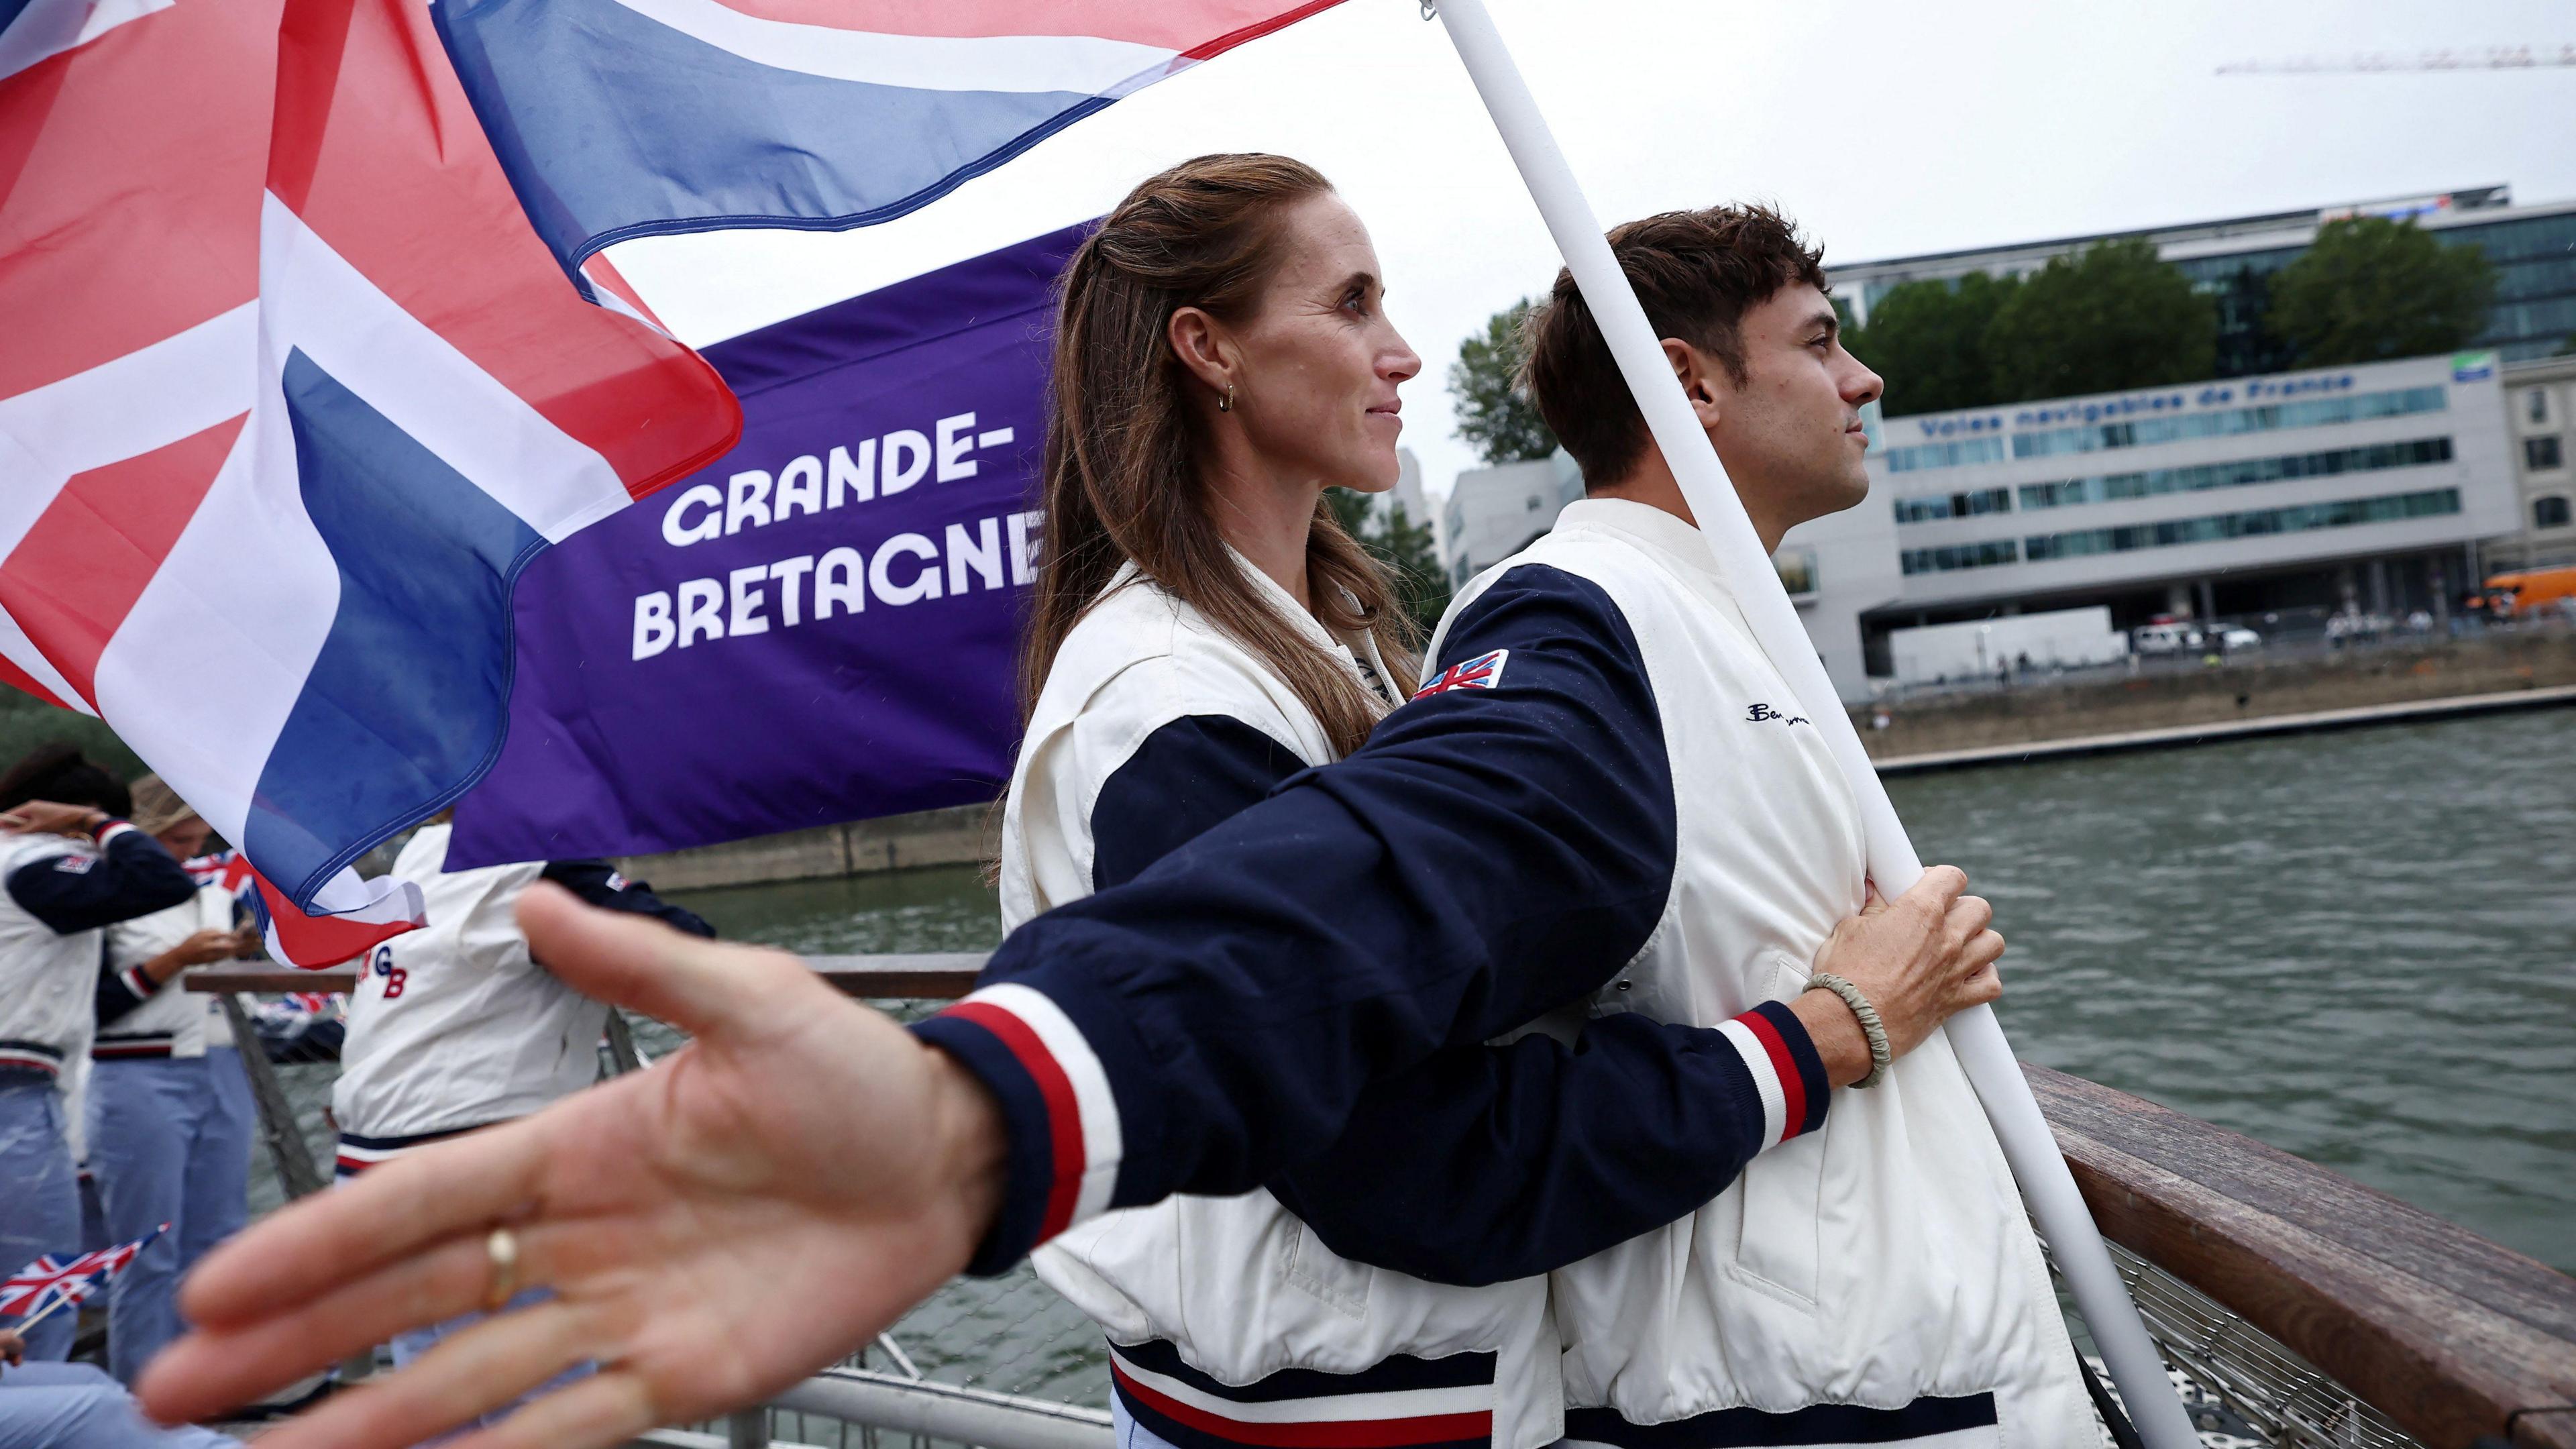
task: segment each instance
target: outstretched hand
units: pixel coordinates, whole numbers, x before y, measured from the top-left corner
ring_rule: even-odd
[[[948,1059],[778,952],[701,941],[645,919],[589,908],[556,886],[530,887],[519,913],[535,955],[569,986],[680,1026],[695,1039],[651,1068],[587,1090],[527,1119],[417,1151],[283,1210],[211,1254],[187,1282],[181,1306],[198,1329],[153,1361],[138,1389],[145,1408],[164,1421],[206,1418],[401,1332],[481,1309],[494,1280],[485,1242],[494,1226],[511,1226],[518,1242],[517,1286],[550,1288],[553,1299],[479,1323],[391,1377],[334,1399],[261,1439],[263,1449],[397,1449],[492,1410],[586,1360],[600,1371],[544,1395],[453,1449],[565,1449],[621,1443],[657,1425],[703,1418],[766,1396],[861,1346],[965,1265],[1001,1200],[1004,1143],[999,1115],[981,1086]]]

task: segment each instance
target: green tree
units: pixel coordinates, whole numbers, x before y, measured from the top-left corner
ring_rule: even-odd
[[[2000,400],[1989,351],[1987,334],[1998,311],[2020,286],[2018,280],[1973,273],[1953,283],[1935,280],[1902,283],[1886,292],[1871,309],[1868,326],[1845,337],[1846,348],[1886,380],[1885,413],[1893,417],[1989,405]]]
[[[1372,507],[1373,496],[1335,487],[1325,494],[1343,528],[1394,572],[1397,600],[1415,620],[1427,638],[1447,607],[1452,591],[1438,557],[1434,529],[1428,521],[1415,523],[1403,505],[1392,501],[1383,512]]]
[[[1476,449],[1486,463],[1495,465],[1545,457],[1554,452],[1558,442],[1519,382],[1524,353],[1523,326],[1535,299],[1525,299],[1490,318],[1483,333],[1464,340],[1448,374],[1447,385],[1453,401],[1458,433]]]
[[[2476,246],[2448,246],[2412,224],[2364,216],[2324,225],[2307,251],[2273,277],[2266,327],[2295,349],[2300,366],[2337,366],[2450,352],[2466,345],[2486,324],[2498,282],[2496,268]]]
[[[2015,287],[1998,308],[1985,336],[1999,403],[2149,387],[2209,378],[2215,369],[2217,316],[2211,300],[2198,294],[2179,270],[2161,261],[2151,243],[2137,239],[2100,242],[2073,256],[2059,256]]]
[[[128,781],[146,772],[147,766],[100,719],[49,705],[9,687],[0,684],[0,771],[5,769],[39,745],[61,738],[73,742],[87,755]]]

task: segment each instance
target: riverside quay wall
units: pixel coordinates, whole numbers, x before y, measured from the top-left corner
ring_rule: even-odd
[[[2010,689],[1853,707],[1852,715],[1872,759],[1889,760],[2019,744],[2036,744],[2145,731],[2228,724],[2263,718],[2576,685],[2576,631],[2561,629],[2485,635],[2418,646],[2390,645],[2317,657],[2267,661],[2241,654],[2218,666],[2159,670],[2135,676],[2080,682],[2032,683]],[[1873,714],[1884,712],[1888,722],[1873,729]]]
[[[2318,658],[2258,662],[2242,654],[2224,665],[2078,683],[2035,683],[2004,691],[1857,707],[1853,715],[1872,758],[1886,760],[2000,746],[2050,742],[2513,691],[2576,686],[2576,629],[2497,634],[2417,647],[2387,646]],[[994,854],[999,815],[990,805],[970,806],[850,823],[620,861],[621,869],[666,890],[698,889],[980,863]],[[1885,728],[1870,727],[1878,708],[1890,717]]]
[[[624,858],[617,863],[625,874],[650,881],[657,891],[708,888],[844,876],[929,866],[975,864],[992,857],[996,849],[1000,814],[986,803],[784,833],[663,854]]]

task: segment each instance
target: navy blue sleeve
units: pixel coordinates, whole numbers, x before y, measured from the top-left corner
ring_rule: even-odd
[[[122,922],[175,906],[193,897],[196,887],[183,868],[157,841],[124,822],[110,822],[102,828],[103,853],[97,857],[75,854],[46,857],[19,867],[8,875],[5,886],[16,902],[58,934],[69,935]]]
[[[1475,1287],[1549,1272],[1685,1216],[1719,1195],[1761,1150],[1822,1126],[1829,1090],[1823,1064],[1801,1022],[1781,1003],[1764,1003],[1738,1019],[1744,1034],[1662,1023],[1627,1013],[1587,1021],[1574,1048],[1537,1034],[1505,1046],[1445,1051],[1367,1093],[1332,1149],[1273,1180],[1268,1186],[1334,1253],[1435,1281]],[[1775,1117],[1765,1103],[1765,1084],[1783,1104]]]
[[[1105,782],[1089,817],[1094,851],[1092,878],[1095,891],[1124,884],[1183,844],[1265,798],[1276,785],[1306,766],[1292,751],[1252,725],[1228,715],[1202,715],[1173,720],[1151,733]]]
[[[94,1015],[97,1026],[104,1027],[113,1024],[159,992],[164,984],[156,982],[143,970],[143,962],[131,962],[121,966],[110,960],[103,960],[94,994]]]
[[[993,1088],[1014,1139],[1010,1191],[974,1268],[997,1272],[1082,1212],[1152,1202],[1172,1193],[1242,1193],[1332,1148],[1370,1087],[1410,1070],[1444,1047],[1471,1047],[1596,990],[1642,947],[1668,900],[1676,849],[1673,789],[1658,710],[1630,626],[1598,585],[1545,566],[1521,566],[1459,614],[1443,642],[1441,675],[1343,762],[1290,777],[1270,798],[1188,841],[1131,881],[1045,914],[1016,930],[989,962],[977,997],[915,1026]]]
[[[714,928],[695,913],[660,899],[647,882],[627,880],[606,860],[590,859],[548,863],[540,877],[564,886],[593,906],[654,917],[688,934],[710,938],[716,935]]]
[[[1765,1106],[1755,1071],[1718,1032],[1623,1016],[1590,1024],[1572,1050],[1543,1035],[1498,1048],[1452,1048],[1365,1094],[1343,1137],[1324,1156],[1268,1184],[1340,1255],[1437,1281],[1473,1286],[1548,1272],[1684,1216],[1718,1195],[1767,1143]],[[1091,814],[1094,889],[1123,884],[1178,847],[1257,802],[1304,765],[1292,751],[1241,719],[1211,714],[1174,720],[1153,732],[1105,783]],[[1817,1110],[1789,1132],[1819,1126],[1827,1093],[1822,1063],[1793,1016],[1781,1036],[1799,1060]]]

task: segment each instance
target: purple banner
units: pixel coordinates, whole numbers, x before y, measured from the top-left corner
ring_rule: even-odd
[[[458,806],[451,865],[646,853],[993,798],[1005,786],[1016,723],[1013,658],[1038,531],[1034,506],[1053,281],[1085,229],[1071,227],[706,348],[744,405],[742,443],[713,466],[570,538],[527,568],[515,595],[517,660],[508,734],[499,760]]]

